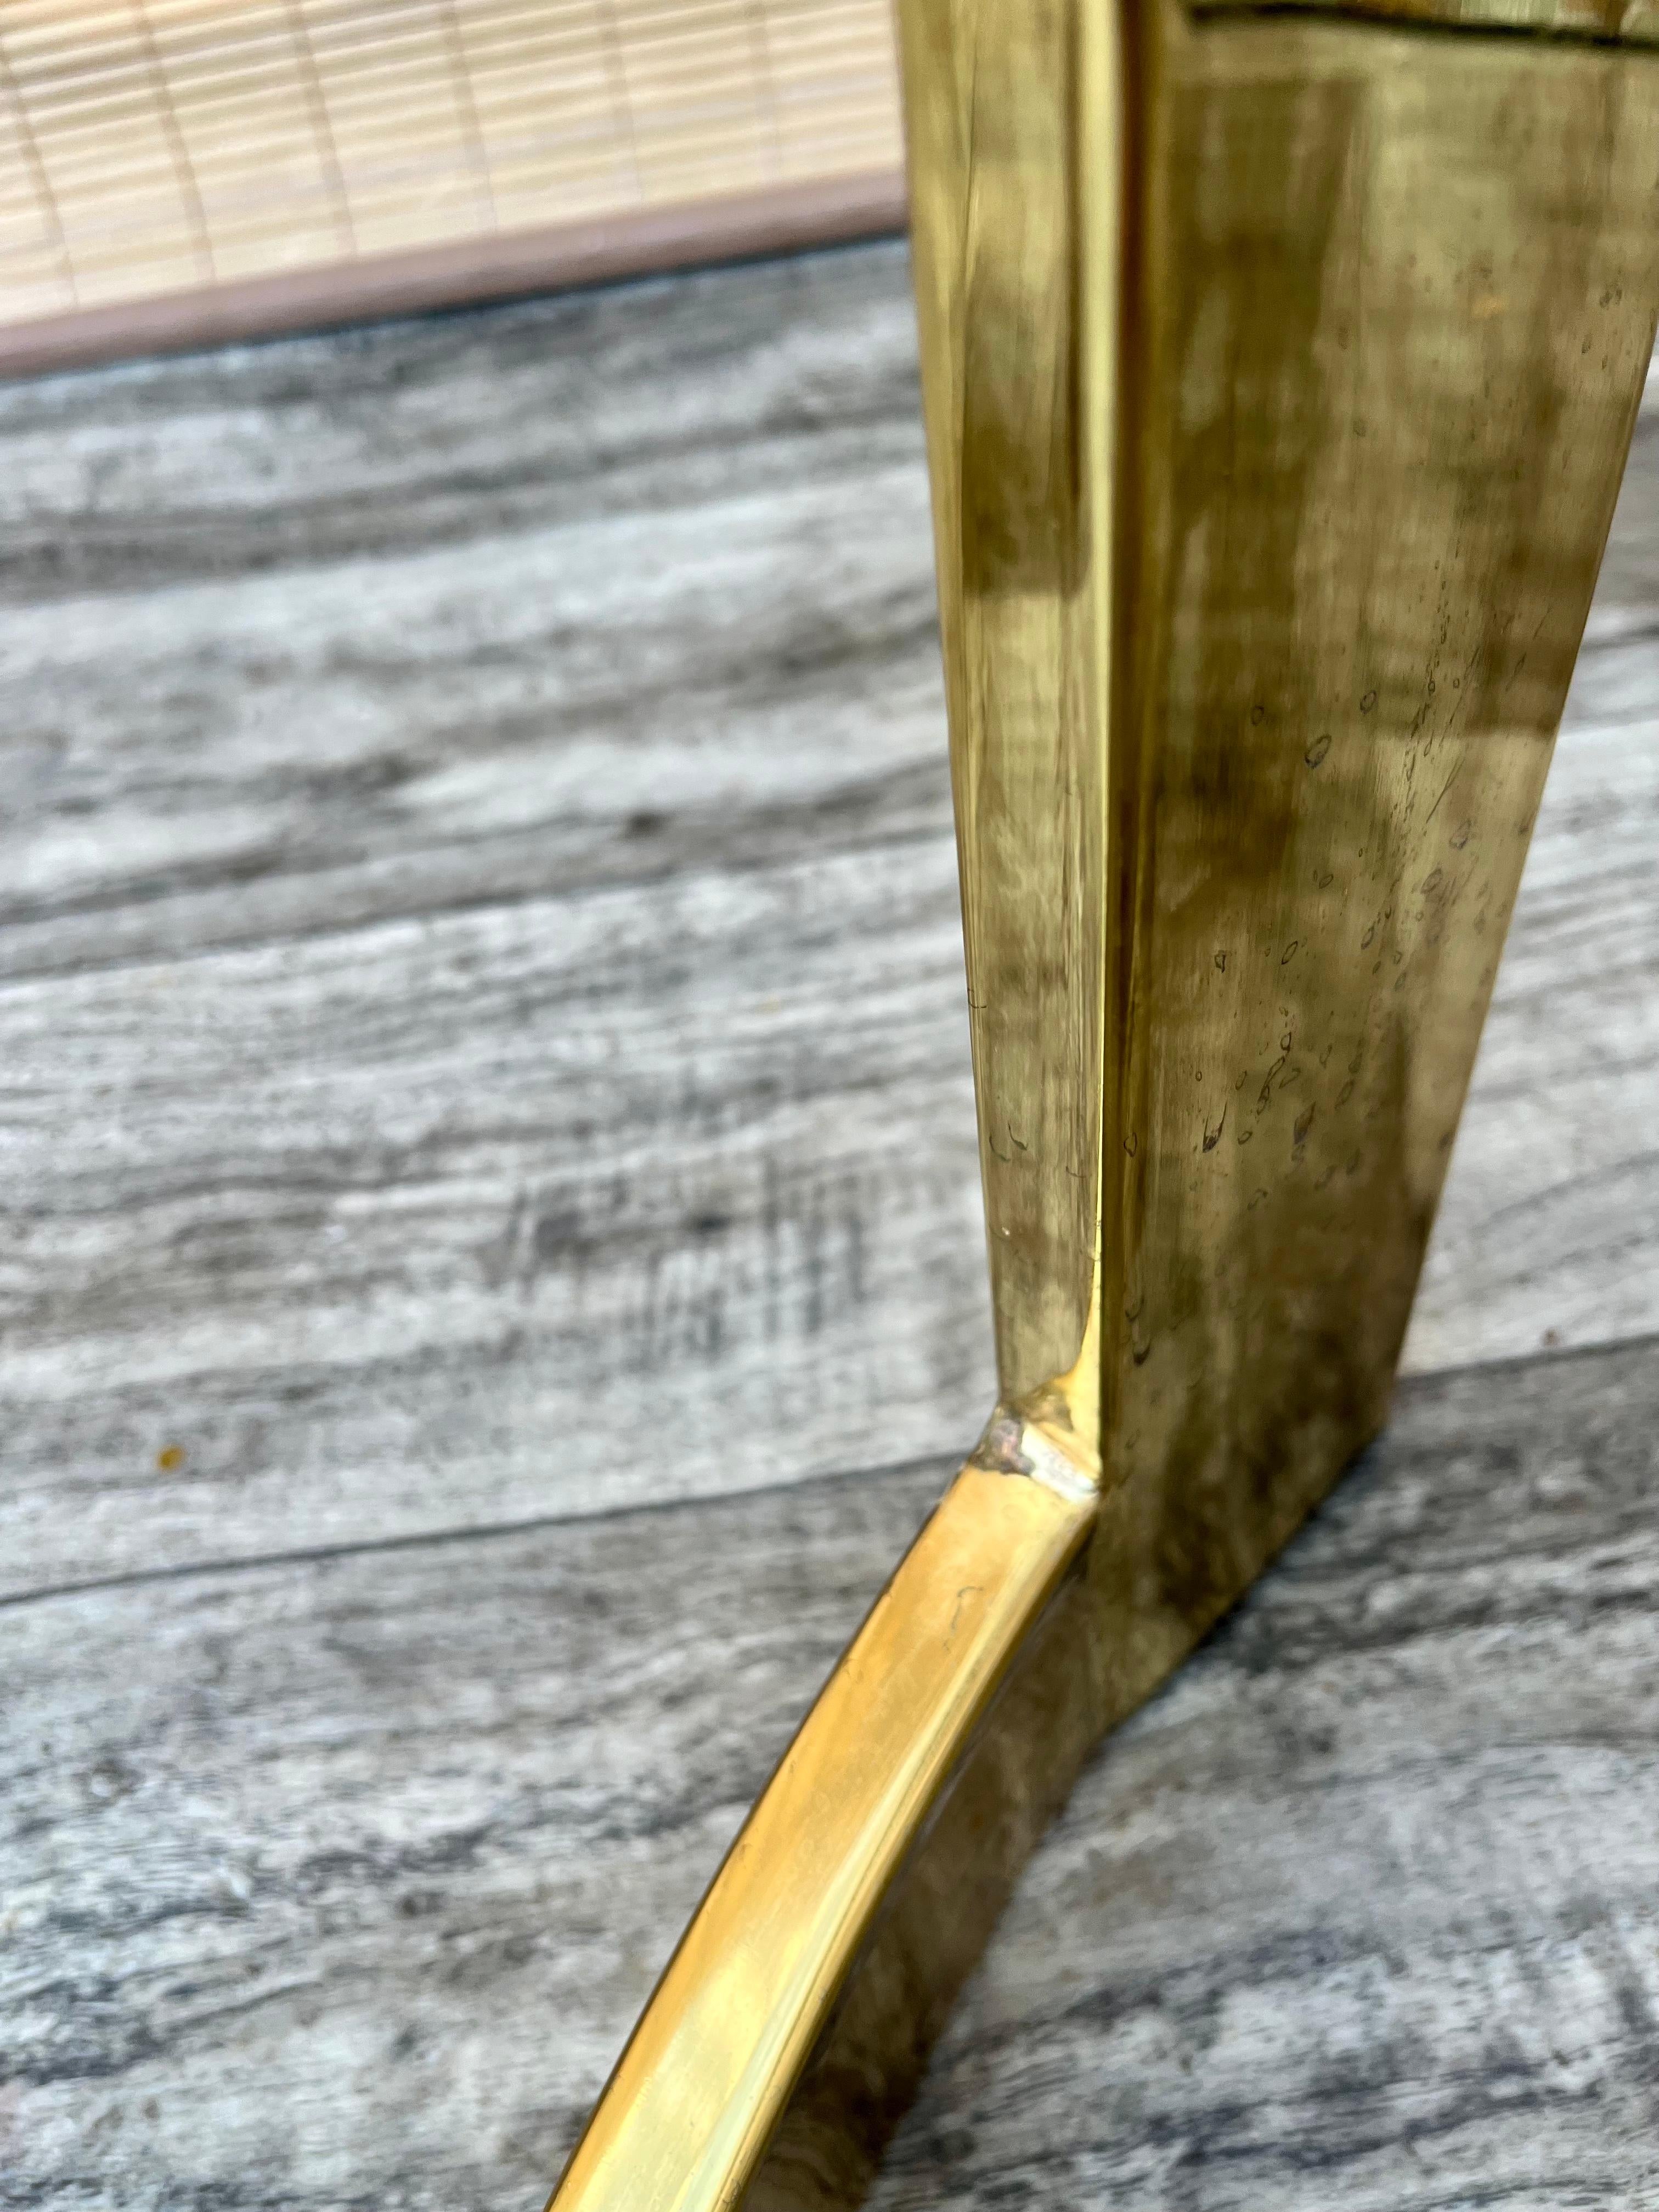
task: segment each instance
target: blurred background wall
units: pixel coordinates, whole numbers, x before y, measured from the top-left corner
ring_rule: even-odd
[[[0,0],[0,373],[217,338],[890,229],[902,222],[901,145],[888,0]]]

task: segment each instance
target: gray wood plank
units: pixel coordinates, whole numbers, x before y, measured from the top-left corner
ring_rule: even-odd
[[[883,250],[0,392],[12,527],[0,637],[9,705],[39,774],[0,841],[12,902],[0,931],[6,1240],[0,1265],[6,1468],[15,1497],[3,1583],[32,1588],[173,1562],[538,1515],[622,1498],[753,1484],[966,1442],[981,1419],[990,1362],[910,307],[902,256]],[[573,1482],[556,1440],[598,1424],[612,1441],[597,1471]]]
[[[884,246],[551,302],[0,390],[0,684],[14,799],[0,828],[0,1474],[11,1502],[0,1583],[15,1592],[181,1564],[552,1516],[650,1495],[709,1494],[961,1446],[987,1409],[990,1367],[921,451],[903,253]],[[1407,1355],[1419,1370],[1659,1328],[1659,1161],[1649,1135],[1659,1042],[1659,414],[1644,417]],[[561,1441],[599,1428],[605,1453],[574,1474]]]
[[[660,875],[671,867],[764,860],[949,828],[925,476],[906,263],[890,246],[0,389],[0,692],[15,775],[0,836],[0,974],[46,972]]]
[[[0,841],[0,1472],[8,1498],[0,1647],[0,2203],[206,2207],[535,2203],[722,1844],[986,1404],[989,1360],[914,362],[902,253],[880,249],[0,392],[0,683],[12,772]],[[1391,1437],[1187,1674],[1097,1760],[997,1941],[882,2185],[882,2203],[1634,2207],[1655,2194],[1655,1723],[1652,1346],[1409,1382]],[[1659,1159],[1648,1136],[1659,1047],[1659,415],[1639,434],[1407,1352],[1419,1370],[1659,1330]]]
[[[3,1013],[19,1071],[56,1061],[64,1085],[10,1097],[10,1170],[30,1194],[5,1260],[11,1545],[0,1581],[14,1589],[161,1564],[599,1507],[913,1455],[972,1438],[989,1376],[951,854],[928,848],[901,870],[843,855],[781,871],[677,878],[646,906],[625,893],[483,909],[431,924],[387,922],[289,952],[228,951],[125,976],[112,1001],[99,974],[13,985]],[[63,1151],[66,1098],[103,1092],[96,1148]],[[572,1436],[605,1439],[573,1460]]]
[[[224,1572],[194,1572],[0,1608],[0,1790],[6,1881],[0,2203],[183,2212],[271,2207],[534,2205],[706,1875],[823,1673],[945,1474],[939,1462],[904,1472]],[[1095,1759],[969,1991],[879,2189],[880,2205],[1170,2207],[1185,2212],[1649,2205],[1659,2184],[1659,1672],[1654,1662],[1659,1358],[1648,1343],[1408,1382],[1390,1434],[1180,1678]]]

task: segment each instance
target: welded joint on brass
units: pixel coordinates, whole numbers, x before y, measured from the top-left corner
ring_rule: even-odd
[[[1098,1475],[1079,1462],[1045,1426],[1004,1406],[997,1407],[967,1463],[986,1472],[1030,1478],[1069,1502],[1085,1503],[1099,1497]]]

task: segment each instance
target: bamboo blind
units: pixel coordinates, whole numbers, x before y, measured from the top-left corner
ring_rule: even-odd
[[[262,279],[363,269],[387,257],[448,247],[451,267],[493,242],[598,220],[814,191],[896,173],[901,160],[889,0],[0,0],[0,326],[45,325],[135,302],[219,293]]]

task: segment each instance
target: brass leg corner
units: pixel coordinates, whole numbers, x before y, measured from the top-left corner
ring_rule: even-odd
[[[554,2194],[557,2212],[775,2211],[855,2201],[1007,1888],[1092,1741],[1154,1686],[1266,1564],[1381,1422],[1620,477],[1659,304],[1659,59],[1626,45],[1467,28],[1508,20],[1498,0],[1417,27],[1297,8],[1188,11],[1170,0],[901,0],[914,246],[1001,1412],[877,1603],[714,1879]],[[1434,0],[1375,0],[1370,16],[1434,16]]]

